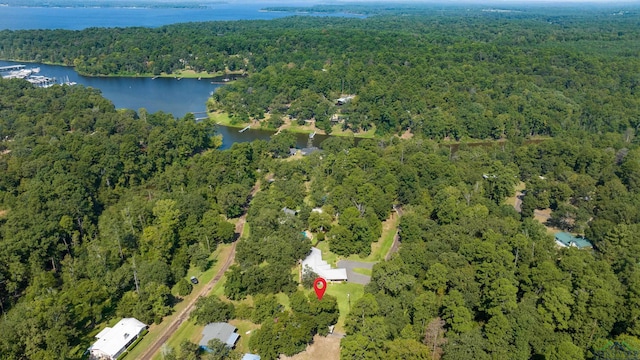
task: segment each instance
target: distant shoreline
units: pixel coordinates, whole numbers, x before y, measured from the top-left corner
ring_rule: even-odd
[[[151,73],[131,74],[89,74],[78,71],[75,66],[66,64],[41,61],[8,59],[0,58],[0,61],[29,64],[35,65],[39,64],[48,65],[68,67],[74,69],[78,75],[86,77],[99,78],[113,78],[117,77],[128,78],[168,78],[205,79],[209,80],[214,79],[220,79],[222,83],[227,83],[233,81],[233,80],[224,81],[224,79],[233,77],[235,81],[236,78],[246,76],[240,71],[218,72],[214,73],[202,72],[197,72],[190,70],[181,70],[180,72],[167,74],[168,73],[156,74]]]

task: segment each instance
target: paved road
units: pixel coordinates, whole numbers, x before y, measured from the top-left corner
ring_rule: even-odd
[[[194,310],[197,299],[202,296],[207,296],[222,277],[228,268],[234,263],[237,241],[232,244],[231,250],[224,264],[214,277],[198,294],[198,296],[193,297],[186,308],[179,313],[179,314],[171,323],[146,350],[140,357],[140,359],[147,360],[151,360],[154,356],[173,334],[189,317],[190,313]],[[246,211],[239,219],[234,230],[239,234],[238,239],[242,237],[246,220]],[[258,181],[251,191],[249,199],[253,197],[259,188],[259,183]]]
[[[370,276],[362,274],[357,273],[352,270],[355,268],[362,268],[371,269],[375,263],[362,262],[347,260],[341,260],[337,262],[337,268],[345,268],[347,272],[347,277],[349,282],[365,285],[370,282]]]
[[[231,251],[224,264],[214,277],[198,294],[198,296],[192,298],[192,299],[186,308],[181,311],[180,313],[152,344],[151,344],[141,356],[140,359],[150,360],[160,349],[173,334],[189,317],[190,313],[194,310],[197,299],[203,296],[207,296],[233,262],[235,257],[236,241],[232,245]]]

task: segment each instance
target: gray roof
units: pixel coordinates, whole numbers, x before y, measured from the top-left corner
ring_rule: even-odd
[[[211,323],[205,326],[202,332],[203,336],[199,344],[202,347],[206,347],[209,341],[215,338],[226,344],[228,347],[233,347],[240,336],[235,332],[237,328],[227,323]]]
[[[318,151],[322,151],[317,147],[306,147],[308,148],[304,148],[300,149],[301,152],[303,156],[306,156]]]

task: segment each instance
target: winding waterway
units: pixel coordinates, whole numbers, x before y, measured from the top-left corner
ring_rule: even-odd
[[[41,29],[63,29],[76,30],[92,27],[123,27],[132,26],[155,27],[176,23],[201,21],[274,19],[296,14],[284,12],[266,12],[259,10],[264,7],[277,5],[298,6],[313,6],[315,2],[275,2],[254,3],[242,2],[216,3],[203,8],[186,8],[172,7],[152,8],[115,7],[84,7],[80,2],[70,7],[6,6],[0,6],[0,30]],[[40,75],[54,78],[59,82],[68,81],[101,90],[103,96],[113,102],[116,108],[126,108],[136,110],[143,108],[150,112],[164,111],[180,118],[190,112],[200,113],[196,117],[204,116],[207,100],[211,93],[223,85],[211,83],[211,79],[192,79],[105,77],[87,77],[79,75],[73,68],[67,67],[34,63],[28,64],[29,68],[40,67]],[[235,142],[252,141],[258,139],[268,140],[273,132],[251,129],[241,133],[237,129],[219,126],[217,132],[223,136],[222,148],[228,148]],[[296,134],[298,148],[316,146],[327,137],[318,134],[311,142],[307,134]],[[365,17],[360,15],[338,13],[336,14],[304,14],[316,16]],[[19,63],[7,61],[0,61],[0,67]]]
[[[40,67],[40,75],[54,78],[59,81],[70,81],[85,86],[99,89],[104,97],[108,99],[118,108],[126,108],[136,110],[143,108],[152,113],[160,111],[172,114],[176,117],[181,117],[190,112],[199,113],[196,117],[203,116],[206,109],[206,102],[211,92],[223,85],[211,83],[213,79],[190,79],[156,78],[102,77],[91,77],[81,76],[71,67],[41,64],[26,64],[28,68]],[[240,133],[237,128],[218,126],[216,131],[223,136],[222,150],[228,148],[235,142],[243,142],[252,141],[257,139],[268,140],[274,132],[256,129],[251,129]],[[316,135],[310,144],[308,134],[296,134],[296,147],[301,148],[310,146],[315,146],[328,137],[320,135]],[[0,66],[23,64],[19,62],[0,61]]]

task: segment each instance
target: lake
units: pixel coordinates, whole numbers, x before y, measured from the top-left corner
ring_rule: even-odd
[[[295,13],[281,12],[264,12],[259,9],[270,6],[313,6],[316,2],[258,3],[233,3],[208,5],[202,8],[174,8],[170,7],[154,8],[110,7],[68,7],[0,6],[0,30],[41,29],[60,29],[77,30],[92,27],[129,27],[133,26],[154,27],[177,23],[230,20],[266,20],[295,15]],[[356,14],[304,14],[314,16],[364,17]]]
[[[315,2],[305,2],[241,3],[210,4],[203,8],[174,8],[168,7],[154,8],[106,7],[68,7],[0,6],[0,30],[41,29],[63,29],[76,30],[92,27],[124,27],[133,26],[154,27],[183,22],[259,19],[267,20],[294,15],[286,12],[264,12],[259,9],[269,6],[285,5],[290,6],[313,6]],[[185,79],[159,78],[87,77],[79,75],[73,68],[68,67],[40,64],[28,64],[29,68],[40,67],[40,75],[55,78],[59,81],[70,81],[101,90],[104,97],[112,101],[116,108],[127,108],[137,110],[144,108],[150,112],[164,111],[180,118],[190,112],[206,112],[206,102],[211,93],[223,85],[211,83],[213,79]],[[235,142],[269,138],[273,132],[252,129],[241,133],[235,128],[218,127],[218,133],[223,135],[223,148],[228,148]],[[297,148],[309,146],[307,134],[297,134]],[[352,14],[304,14],[315,16],[365,17]],[[326,137],[317,135],[311,144],[316,146]],[[0,61],[0,66],[4,66],[23,63],[18,62]]]
[[[55,78],[59,81],[71,81],[89,87],[99,89],[104,97],[108,99],[118,108],[126,108],[136,110],[143,108],[152,113],[160,111],[170,113],[179,118],[190,112],[199,113],[195,117],[201,117],[206,110],[206,102],[211,92],[223,85],[211,83],[213,79],[183,79],[161,78],[91,77],[81,76],[71,67],[41,64],[27,64],[18,62],[0,61],[0,66],[5,66],[17,64],[25,64],[29,68],[40,67],[40,75]],[[241,133],[235,128],[218,126],[217,133],[223,136],[222,150],[228,148],[235,142],[245,142],[260,139],[267,140],[274,132],[265,130],[251,129]],[[316,146],[327,137],[317,134],[311,144],[307,134],[296,134],[296,146],[302,148],[311,145]]]

